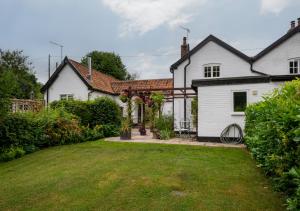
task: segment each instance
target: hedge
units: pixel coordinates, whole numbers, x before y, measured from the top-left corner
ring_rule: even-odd
[[[246,109],[245,142],[251,153],[257,161],[259,166],[265,171],[266,175],[270,176],[274,182],[274,185],[277,190],[284,192],[287,196],[287,206],[289,210],[300,210],[300,79],[291,82],[287,82],[282,86],[274,91],[271,95],[265,97],[264,101],[251,105]]]
[[[87,141],[100,139],[111,134],[109,133],[114,132],[111,127],[98,125],[92,128],[81,126],[78,119],[75,115],[70,114],[63,110],[59,109],[60,110],[50,110],[37,113],[15,113],[6,115],[0,122],[0,160],[5,161],[11,160],[19,157],[26,153],[30,153],[39,149],[59,145],[78,143]]]
[[[119,105],[112,99],[108,97],[102,97],[94,100],[88,101],[81,101],[77,100],[65,101],[67,100],[59,101],[55,101],[51,103],[51,108],[64,108],[68,112],[73,114],[77,116],[83,125],[93,127],[97,125],[113,125],[117,128],[120,128],[121,120],[121,111]]]
[[[7,161],[35,151],[39,149],[52,146],[76,143],[100,139],[106,137],[119,135],[120,121],[121,115],[120,110],[116,102],[111,99],[104,97],[106,98],[100,98],[93,101],[86,102],[82,101],[60,101],[52,104],[53,109],[46,110],[38,113],[11,113],[0,119],[0,161]]]

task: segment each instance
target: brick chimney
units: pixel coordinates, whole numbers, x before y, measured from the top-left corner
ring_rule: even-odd
[[[187,43],[187,38],[185,37],[183,37],[183,44],[181,46],[181,58],[183,58],[189,51],[189,45]]]
[[[295,21],[291,21],[291,29],[290,27],[291,30],[295,28]]]

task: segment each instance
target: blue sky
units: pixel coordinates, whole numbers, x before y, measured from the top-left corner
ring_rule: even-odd
[[[91,0],[87,1],[77,0],[0,0],[0,6],[1,17],[0,22],[0,49],[17,49],[24,50],[24,54],[28,56],[33,63],[38,79],[43,83],[47,78],[47,54],[53,55],[52,68],[59,59],[60,52],[58,47],[51,45],[48,41],[54,41],[64,45],[64,55],[79,61],[88,52],[93,50],[112,51],[119,54],[130,72],[139,74],[139,78],[162,78],[171,77],[168,67],[180,57],[180,45],[185,32],[178,26],[183,25],[191,30],[189,41],[192,47],[211,33],[250,56],[255,54],[284,34],[289,28],[290,21],[299,18],[300,0],[178,0]]]

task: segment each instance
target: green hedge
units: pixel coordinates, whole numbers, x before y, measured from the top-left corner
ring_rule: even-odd
[[[75,115],[80,119],[81,124],[88,126],[93,127],[97,125],[108,125],[115,126],[117,130],[120,128],[121,120],[121,113],[119,105],[112,99],[108,97],[101,97],[91,101],[81,101],[77,100],[67,101],[55,101],[51,103],[51,108],[64,108],[66,111]]]
[[[83,126],[80,125],[77,117],[61,109],[51,110],[36,113],[14,113],[6,115],[0,122],[0,160],[5,161],[14,159],[26,153],[30,153],[42,148],[59,145],[78,143],[91,140],[96,140],[112,134],[109,133],[115,133],[110,126],[104,126],[98,125],[92,128]]]
[[[275,187],[279,190],[285,192],[288,198],[287,203],[289,210],[300,210],[300,80],[296,80],[294,81],[285,83],[283,86],[276,90],[270,95],[265,97],[264,101],[250,106],[246,109],[245,143],[250,150],[253,156],[257,161],[262,169],[273,179]]]

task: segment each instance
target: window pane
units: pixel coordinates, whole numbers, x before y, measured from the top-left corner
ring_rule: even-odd
[[[291,61],[290,64],[290,68],[292,68],[294,63]]]
[[[234,97],[234,112],[241,112],[245,111],[247,104],[247,92],[235,92],[233,93]]]
[[[68,95],[68,100],[73,100],[73,95]]]
[[[220,73],[219,70],[219,66],[213,66],[213,77],[219,77]]]
[[[65,95],[60,95],[60,99],[62,100],[66,100],[67,98],[67,96]]]

